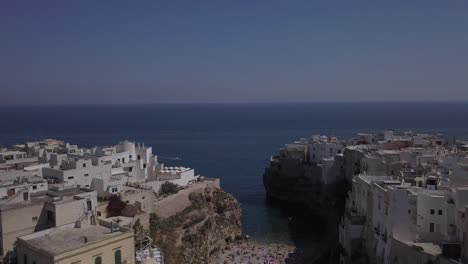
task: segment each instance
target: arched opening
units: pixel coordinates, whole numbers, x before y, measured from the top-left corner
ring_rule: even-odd
[[[114,254],[115,256],[115,264],[122,264],[121,254],[121,250],[116,250]]]

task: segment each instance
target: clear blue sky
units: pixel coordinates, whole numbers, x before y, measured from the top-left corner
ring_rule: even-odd
[[[35,103],[154,103],[326,101],[419,100],[468,100],[468,1],[464,0],[319,1],[231,0],[196,1],[120,0],[105,1],[91,0],[54,1],[42,0],[9,0],[0,2],[0,104]]]

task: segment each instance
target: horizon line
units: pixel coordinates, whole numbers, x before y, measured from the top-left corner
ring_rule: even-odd
[[[29,106],[101,106],[124,105],[130,106],[133,105],[256,105],[279,104],[359,104],[390,103],[463,103],[468,103],[468,100],[368,100],[356,101],[352,100],[348,101],[342,100],[337,100],[335,101],[269,101],[247,102],[236,101],[230,102],[126,102],[106,103],[102,102],[90,103],[4,103],[0,105],[0,107]]]

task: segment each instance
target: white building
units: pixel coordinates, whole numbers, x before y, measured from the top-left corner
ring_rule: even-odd
[[[112,177],[112,164],[93,165],[92,160],[86,157],[76,157],[72,158],[70,157],[61,161],[62,165],[59,167],[43,168],[42,171],[43,177],[47,179],[52,183],[58,183],[67,186],[80,186],[86,188],[90,188],[97,191],[100,196],[105,192],[112,192],[113,187],[115,191],[115,185],[119,185],[119,190],[123,189],[121,185],[125,182],[125,179],[120,178],[116,179]]]
[[[0,170],[22,169],[26,166],[31,166],[29,165],[37,164],[38,160],[38,158],[36,157],[28,156],[26,152],[13,150],[8,150],[0,152]]]
[[[28,177],[24,178],[20,177],[12,181],[2,182],[0,184],[0,199],[8,199],[12,197],[21,191],[25,192],[29,194],[48,190],[48,182],[41,177],[35,176],[31,176],[33,177]]]
[[[335,158],[336,155],[343,153],[344,147],[342,143],[335,137],[330,138],[323,136],[312,136],[312,140],[309,144],[309,162],[317,164],[321,162],[325,158]]]
[[[143,181],[155,179],[156,175],[156,171],[158,171],[160,167],[157,157],[152,152],[152,147],[145,147],[143,143],[142,145],[127,141],[124,141],[115,146],[107,147],[99,147],[93,148],[90,155],[92,156],[94,165],[111,164],[115,168],[122,168],[123,171],[127,172],[129,182],[143,182]]]

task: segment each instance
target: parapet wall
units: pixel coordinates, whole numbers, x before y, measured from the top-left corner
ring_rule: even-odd
[[[178,193],[159,199],[153,204],[152,213],[156,213],[160,217],[166,218],[176,214],[177,213],[182,211],[186,208],[191,205],[191,201],[189,200],[189,196],[191,193],[203,191],[206,188],[220,188],[220,180],[212,178],[205,178],[204,180],[196,183],[192,185],[188,188],[181,190]]]

